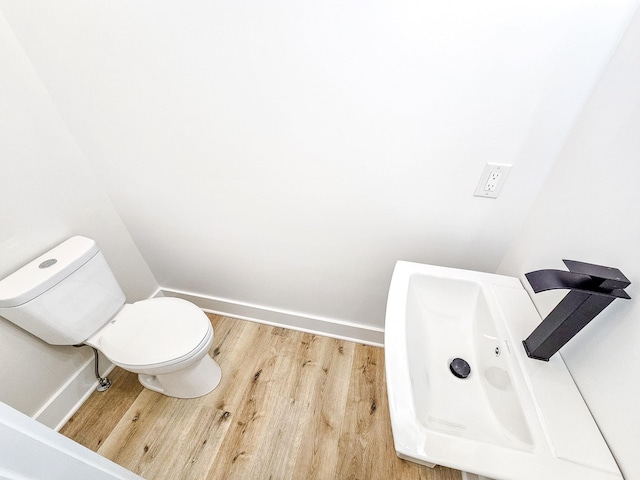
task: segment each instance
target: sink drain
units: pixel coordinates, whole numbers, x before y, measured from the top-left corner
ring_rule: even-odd
[[[450,369],[454,376],[458,377],[463,379],[468,377],[471,372],[470,364],[463,359],[459,358],[454,358],[450,364]]]

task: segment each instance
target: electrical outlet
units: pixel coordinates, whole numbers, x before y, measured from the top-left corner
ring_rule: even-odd
[[[500,176],[501,178],[502,173],[497,171],[491,171],[488,178],[487,182],[484,188],[485,193],[487,191],[491,192],[495,191],[499,182]]]
[[[513,165],[505,164],[487,163],[481,176],[473,196],[477,196],[487,198],[497,198],[502,188],[512,166]]]

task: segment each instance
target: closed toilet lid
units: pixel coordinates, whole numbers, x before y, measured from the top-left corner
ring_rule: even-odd
[[[99,341],[102,352],[114,363],[130,365],[150,365],[170,362],[187,355],[199,346],[211,328],[210,321],[203,311],[193,304],[184,300],[175,298],[156,298],[127,305],[116,315],[109,326],[104,329]]]

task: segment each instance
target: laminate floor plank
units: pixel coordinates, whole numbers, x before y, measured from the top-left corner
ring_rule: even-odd
[[[149,465],[163,448],[164,435],[169,429],[172,433],[172,445],[182,431],[182,413],[180,407],[180,400],[162,396],[148,390],[141,393],[111,434],[98,450],[98,453],[144,476]]]
[[[336,478],[339,454],[339,440],[349,393],[350,377],[344,372],[350,372],[354,354],[355,343],[329,339],[322,342],[328,347],[320,365],[322,373],[317,379],[315,384],[308,394],[308,400],[311,413],[310,417],[304,428],[304,433],[294,468],[292,478],[323,479]]]
[[[286,357],[287,350],[290,346],[290,336],[272,335],[266,332],[270,327],[260,325],[256,327],[267,334],[260,335],[261,349],[254,347],[251,351],[254,362],[252,368],[245,369],[244,373],[235,384],[236,391],[241,393],[229,404],[233,425],[223,441],[217,458],[207,478],[253,478],[247,474],[255,467],[255,462],[267,462],[268,454],[273,446],[263,441],[278,402],[281,385],[273,380],[277,375],[276,366],[280,357]]]
[[[60,433],[72,438],[77,442],[90,449],[96,451],[110,434],[144,388],[139,382],[136,374],[116,368],[109,375],[112,385],[107,391],[93,393],[82,406],[61,429]]]
[[[196,399],[174,399],[145,389],[137,382],[137,375],[117,369],[111,374],[113,385],[107,392],[93,394],[63,428],[62,433],[149,480],[175,479],[320,480],[346,479],[379,480],[407,479],[460,480],[460,472],[442,467],[431,469],[397,458],[393,447],[385,385],[383,349],[216,315],[209,315],[215,332],[210,354],[222,367],[222,381],[212,393]]]

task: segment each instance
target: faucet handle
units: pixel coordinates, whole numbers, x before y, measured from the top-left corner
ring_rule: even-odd
[[[619,269],[568,260],[563,260],[569,271],[550,269],[534,271],[524,274],[535,293],[556,289],[566,289],[591,294],[603,295],[608,297],[629,299],[630,297],[623,289],[631,283]]]
[[[630,281],[626,277],[620,270],[616,268],[597,265],[576,261],[563,259],[564,264],[566,265],[570,272],[587,275],[591,277],[598,285],[602,289],[608,290],[623,289],[630,285]]]

